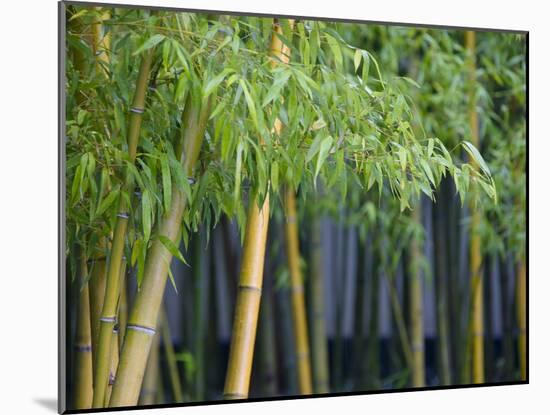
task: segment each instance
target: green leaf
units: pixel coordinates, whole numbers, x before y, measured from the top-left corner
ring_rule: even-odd
[[[117,200],[120,192],[120,190],[118,186],[117,187],[110,191],[107,195],[101,202],[98,207],[96,214],[97,216],[102,214],[112,205],[115,200]]]
[[[354,58],[354,67],[356,72],[357,72],[360,65],[361,64],[362,54],[360,49],[356,49],[355,51]]]
[[[333,54],[334,58],[337,68],[341,68],[343,64],[343,57],[340,44],[339,43],[336,39],[331,36],[327,34],[327,41],[331,50]]]
[[[235,71],[231,68],[227,68],[224,70],[218,75],[210,80],[206,85],[204,89],[203,95],[203,99],[205,99],[218,87],[228,74],[232,73]]]
[[[160,242],[162,243],[171,254],[173,256],[177,258],[182,262],[187,265],[188,265],[187,261],[185,259],[174,242],[167,237],[163,235],[159,235],[158,237]]]
[[[144,236],[144,241],[146,242],[149,240],[151,232],[151,226],[152,206],[151,197],[148,189],[145,189],[142,194],[142,221]]]
[[[279,165],[277,161],[274,161],[271,165],[271,185],[274,191],[277,191],[278,187],[279,169]]]
[[[170,210],[172,193],[172,187],[170,170],[169,166],[168,157],[166,154],[163,154],[160,159],[161,163],[162,183],[163,185],[164,207],[166,213]]]
[[[239,83],[245,95],[245,99],[253,122],[256,129],[260,132],[257,113],[254,100],[252,97],[247,85],[246,81],[243,79],[239,79]]]
[[[324,162],[328,155],[333,143],[333,139],[332,136],[328,136],[323,139],[323,140],[320,145],[320,148],[317,161],[314,177],[314,181],[316,179]]]
[[[405,171],[406,169],[407,157],[406,149],[404,147],[400,147],[399,150],[399,155],[400,163],[402,171]]]
[[[269,104],[272,100],[280,94],[280,92],[287,82],[292,72],[286,70],[281,72],[278,72],[276,76],[273,84],[268,91],[262,103],[262,108]]]
[[[483,158],[476,147],[471,143],[467,141],[463,141],[462,143],[464,148],[468,152],[471,157],[479,166],[487,176],[491,176],[490,170]]]
[[[161,34],[155,34],[144,42],[133,54],[134,56],[139,54],[144,51],[152,48],[158,44],[165,39],[165,36]]]

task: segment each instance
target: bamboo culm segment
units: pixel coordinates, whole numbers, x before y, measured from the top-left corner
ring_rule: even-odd
[[[186,200],[183,191],[173,183],[172,190],[172,203],[170,209],[159,222],[152,245],[148,250],[143,279],[141,287],[136,296],[127,324],[125,338],[121,354],[117,377],[113,390],[110,405],[112,407],[137,405],[141,386],[153,337],[156,332],[156,328],[172,255],[159,239],[160,235],[165,236],[178,246],[180,231]],[[211,101],[204,104],[202,108],[197,108],[187,105],[184,111],[182,124],[183,132],[183,162],[184,169],[188,176],[192,177],[194,167],[198,158],[203,139],[210,108]]]
[[[294,324],[296,358],[297,362],[300,394],[309,394],[313,393],[312,386],[309,344],[305,306],[303,281],[299,263],[299,246],[297,222],[296,200],[294,191],[289,187],[285,193],[286,223],[286,243],[287,255],[290,277],[292,308]]]
[[[250,378],[258,318],[263,276],[263,271],[269,215],[269,194],[267,194],[261,207],[258,207],[257,194],[250,197],[239,282],[228,365],[224,389],[224,399],[244,399],[248,397]],[[270,54],[286,64],[289,60],[289,50],[275,33],[282,33],[282,29],[275,19],[271,39]],[[279,134],[282,126],[281,122],[277,119],[274,126],[275,131]],[[273,58],[272,63],[273,68],[277,65],[277,61]],[[295,23],[290,19],[291,26]]]
[[[313,374],[314,389],[315,393],[329,393],[329,387],[328,347],[326,333],[325,311],[324,298],[324,277],[323,272],[322,257],[320,220],[316,217],[313,232],[313,250],[312,257],[311,290],[312,312],[313,319],[312,326],[312,352]]]
[[[160,367],[159,362],[160,333],[156,333],[154,337],[147,363],[143,383],[139,400],[139,405],[151,405],[159,402],[156,399],[159,380]]]
[[[105,294],[106,266],[106,262],[103,256],[106,244],[105,238],[101,238],[98,243],[98,247],[102,252],[95,255],[95,259],[92,260],[91,265],[91,276],[88,283],[89,287],[90,315],[92,342],[92,359],[93,369],[95,370],[97,359],[97,353],[99,337],[100,325],[99,323]]]
[[[118,343],[119,331],[115,325],[111,339],[111,349],[110,358],[111,362],[109,372],[109,376],[108,383],[106,389],[104,406],[108,407],[112,390],[112,386],[116,378],[116,373],[118,365],[119,359],[119,348]]]
[[[121,270],[123,258],[124,244],[128,222],[127,203],[125,197],[119,197],[118,206],[118,213],[115,225],[106,283],[105,295],[100,322],[100,328],[96,364],[94,368],[94,392],[93,407],[98,408],[104,405],[105,398],[104,394],[107,386],[110,360],[108,357],[111,349],[111,338],[116,319],[116,310],[119,299],[121,280]],[[152,61],[153,49],[149,49],[142,58],[137,79],[135,92],[130,113],[128,135],[127,139],[130,161],[134,163],[140,133],[148,80]],[[127,194],[131,194],[134,186],[130,173],[126,173],[124,189]]]
[[[229,358],[224,390],[224,399],[244,399],[248,397],[249,386],[258,318],[262,285],[265,250],[269,217],[269,196],[267,195],[261,208],[256,204],[256,197],[250,198],[245,235],[242,262],[240,274]]]
[[[518,339],[518,348],[520,368],[520,379],[524,381],[527,380],[527,341],[526,328],[527,306],[526,302],[527,294],[526,266],[523,260],[518,264],[517,283],[517,314],[519,334]]]
[[[483,319],[483,290],[481,248],[481,243],[478,231],[481,220],[480,213],[473,204],[471,208],[472,213],[471,228],[470,253],[470,265],[472,292],[472,312],[471,316],[472,344],[472,383],[483,383],[485,379],[484,372],[484,349],[483,338],[484,334]],[[479,141],[478,120],[476,108],[475,88],[476,82],[475,43],[476,45],[475,32],[471,31],[466,31],[466,42],[469,83],[469,93],[468,112],[471,136],[471,142],[475,147],[479,148]]]
[[[411,247],[411,260],[412,268],[410,286],[410,305],[411,327],[411,346],[413,370],[412,375],[412,387],[421,387],[425,386],[425,369],[424,346],[423,307],[422,284],[422,278],[418,264],[418,259],[421,255],[417,240],[413,240]],[[421,209],[419,204],[413,211],[414,220],[419,224],[421,221]]]
[[[90,318],[90,307],[88,282],[86,281],[88,273],[86,259],[82,256],[80,266],[80,277],[79,282],[84,285],[80,290],[78,308],[77,331],[74,345],[75,353],[75,372],[74,377],[75,381],[73,402],[75,409],[88,409],[92,406],[93,392],[92,346]]]

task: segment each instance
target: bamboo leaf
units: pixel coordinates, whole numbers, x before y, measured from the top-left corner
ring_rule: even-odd
[[[164,207],[166,213],[170,210],[172,195],[172,188],[171,177],[168,158],[167,154],[163,154],[160,159],[161,163],[161,168],[163,189],[163,193]]]
[[[139,54],[144,51],[152,48],[161,42],[165,39],[165,36],[161,34],[155,34],[144,42],[133,54],[134,56]]]
[[[151,226],[152,206],[151,197],[148,189],[145,189],[142,194],[142,224],[144,236],[144,241],[146,242],[149,240],[151,232]]]
[[[116,199],[117,201],[120,191],[118,184],[117,187],[107,194],[107,195],[100,203],[96,212],[96,216],[102,215],[113,203]]]
[[[491,176],[490,170],[483,158],[476,147],[471,143],[467,141],[463,141],[462,143],[464,148],[468,152],[471,157],[479,166],[487,176]]]
[[[163,235],[159,235],[158,237],[160,242],[162,243],[171,254],[172,255],[177,258],[182,262],[187,265],[189,265],[177,247],[174,242],[167,237]]]
[[[320,145],[317,161],[316,166],[314,177],[314,181],[316,179],[324,162],[328,155],[333,143],[333,138],[332,136],[328,136],[323,139],[323,140]]]

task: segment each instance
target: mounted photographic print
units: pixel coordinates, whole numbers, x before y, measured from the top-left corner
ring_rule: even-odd
[[[242,400],[284,399],[487,385],[528,383],[527,334],[527,32],[368,22],[76,2],[60,3],[60,411],[74,413],[95,409],[168,407]]]

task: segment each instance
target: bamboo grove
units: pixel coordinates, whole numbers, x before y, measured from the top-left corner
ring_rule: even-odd
[[[82,409],[215,400],[527,380],[526,343],[526,200],[525,37],[517,34],[395,27],[372,24],[359,24],[68,5],[66,12],[66,263],[68,279],[68,408]]]

